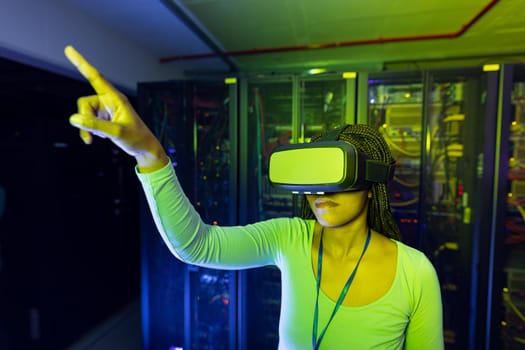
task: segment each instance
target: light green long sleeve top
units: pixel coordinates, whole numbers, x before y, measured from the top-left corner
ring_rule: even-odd
[[[312,241],[315,221],[298,218],[284,218],[272,219],[245,226],[218,226],[205,224],[182,191],[172,166],[168,165],[154,173],[136,174],[141,182],[156,225],[164,241],[175,256],[185,262],[210,268],[229,269],[243,269],[271,265],[277,266],[281,270],[282,288],[279,333],[279,349],[312,349],[312,329],[316,292],[316,281],[311,262]],[[401,349],[426,350],[443,349],[441,293],[436,273],[428,258],[419,251],[395,240],[398,248],[396,276],[388,292],[376,301],[363,306],[341,306],[325,334],[320,349],[327,350]],[[321,292],[319,299],[319,326],[325,325],[336,303]]]

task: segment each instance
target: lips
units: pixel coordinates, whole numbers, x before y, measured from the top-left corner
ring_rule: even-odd
[[[332,201],[328,200],[321,199],[317,199],[314,203],[315,207],[319,209],[330,208],[338,206],[338,204]]]

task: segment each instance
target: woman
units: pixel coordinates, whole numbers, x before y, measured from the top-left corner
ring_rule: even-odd
[[[279,266],[282,278],[282,293],[279,349],[443,349],[442,316],[439,284],[433,267],[423,254],[399,242],[399,231],[392,218],[385,184],[373,183],[369,189],[307,196],[304,218],[279,218],[244,226],[224,227],[204,224],[182,191],[174,171],[162,146],[129,104],[125,97],[116,90],[72,47],[67,47],[64,52],[68,58],[90,82],[97,94],[93,96],[80,98],[78,102],[78,113],[71,116],[70,123],[79,128],[83,141],[91,144],[93,134],[108,138],[137,160],[137,175],[142,184],[156,224],[166,244],[175,256],[185,262],[207,267],[226,269],[240,269],[269,265]],[[362,155],[388,163],[391,157],[385,142],[377,132],[366,126],[348,126],[341,131],[338,138],[354,145]]]

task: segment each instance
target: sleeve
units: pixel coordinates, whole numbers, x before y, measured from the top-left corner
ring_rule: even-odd
[[[410,350],[426,349],[431,350],[440,350],[444,349],[443,327],[442,320],[442,307],[440,286],[436,272],[430,261],[423,255],[421,255],[422,260],[416,267],[413,293],[413,310],[406,331],[406,336],[405,349]]]
[[[163,168],[152,173],[140,174],[136,168],[136,173],[142,185],[153,218],[163,240],[174,255],[184,262],[205,267],[225,269],[235,269],[255,267],[276,264],[280,250],[279,233],[290,228],[290,219],[285,218],[269,220],[246,226],[221,226],[205,224],[183,192],[172,165],[168,164]]]

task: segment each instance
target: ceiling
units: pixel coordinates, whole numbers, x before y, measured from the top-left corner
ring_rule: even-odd
[[[525,0],[327,0],[128,0],[63,0],[76,7],[102,24],[111,28],[157,56],[162,64],[179,64],[189,73],[226,72],[259,73],[304,71],[313,67],[322,67],[332,70],[380,70],[391,67],[406,67],[444,60],[487,62],[501,62],[525,59],[525,16],[520,15],[525,7]]]

